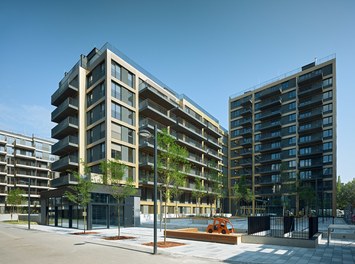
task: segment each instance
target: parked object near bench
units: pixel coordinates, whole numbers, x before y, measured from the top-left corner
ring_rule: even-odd
[[[216,233],[220,234],[220,233],[224,234],[228,234],[235,233],[234,227],[233,226],[231,222],[226,218],[214,218],[213,220],[213,224],[209,224],[207,228],[206,227],[206,232],[211,233]]]

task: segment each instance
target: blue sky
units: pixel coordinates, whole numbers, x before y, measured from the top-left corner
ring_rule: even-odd
[[[105,1],[63,1],[3,1],[0,6],[0,50],[1,54],[0,71],[0,129],[50,138],[51,127],[50,112],[54,109],[50,104],[50,96],[57,88],[61,78],[79,59],[80,54],[87,54],[94,47],[100,48],[105,42],[109,42],[177,92],[186,94],[217,118],[224,127],[228,128],[228,98],[253,86],[311,62],[316,58],[321,58],[336,53],[337,60],[338,138],[338,173],[344,183],[354,178],[352,165],[355,146],[353,135],[355,126],[352,108],[355,97],[354,76],[355,48],[355,1],[350,0],[278,1],[221,1],[199,0],[161,1],[157,0]]]

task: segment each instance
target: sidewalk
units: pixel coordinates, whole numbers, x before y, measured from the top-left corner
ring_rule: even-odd
[[[230,245],[215,243],[203,242],[168,238],[169,241],[174,241],[186,244],[185,245],[176,247],[166,248],[158,248],[158,254],[162,254],[179,257],[186,256],[197,257],[210,260],[231,263],[285,263],[289,264],[296,263],[342,263],[346,264],[355,263],[355,241],[345,240],[332,240],[328,247],[326,239],[322,239],[318,248],[314,249],[269,245],[251,244]],[[135,227],[130,228],[121,228],[121,235],[135,237],[132,239],[109,241],[101,238],[117,235],[117,229],[105,229],[91,230],[99,233],[86,236],[85,242],[99,245],[116,246],[122,248],[139,250],[145,252],[152,252],[152,247],[142,245],[153,240],[153,229],[149,228]],[[32,225],[30,229],[46,232],[53,232],[65,235],[79,231],[81,230],[36,225]],[[163,231],[158,230],[158,241],[163,241]],[[27,226],[18,226],[26,230]]]

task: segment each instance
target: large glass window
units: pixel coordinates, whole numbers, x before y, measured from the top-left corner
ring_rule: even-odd
[[[112,102],[111,105],[111,115],[112,117],[127,123],[127,124],[134,125],[135,119],[135,117],[134,112],[118,104]]]
[[[118,144],[112,143],[111,147],[112,147],[111,153],[111,157],[114,158],[118,159],[123,161],[135,163],[135,150],[132,148]]]
[[[135,134],[133,130],[124,126],[119,125],[114,123],[113,122],[111,127],[112,131],[112,138],[119,140],[124,141],[131,144],[134,144],[135,140]]]

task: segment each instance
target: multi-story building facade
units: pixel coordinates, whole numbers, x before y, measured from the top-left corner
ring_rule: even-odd
[[[15,188],[20,188],[23,192],[23,204],[14,206],[18,207],[16,211],[21,212],[28,209],[28,188],[30,183],[30,205],[33,211],[38,213],[40,202],[40,192],[50,190],[49,181],[55,176],[51,169],[51,164],[58,158],[51,154],[51,148],[54,142],[36,137],[31,137],[1,130],[0,131],[0,213],[10,212],[13,206],[7,201],[7,197],[10,191]]]
[[[64,77],[59,83],[59,87],[52,96],[52,103],[56,108],[52,113],[52,121],[58,124],[52,129],[52,137],[60,141],[53,146],[53,153],[61,158],[53,164],[53,169],[61,173],[60,178],[53,182],[55,187],[68,184],[71,180],[67,170],[83,171],[83,164],[79,161],[85,161],[91,169],[92,175],[92,180],[98,183],[102,182],[100,167],[100,161],[117,158],[128,167],[125,177],[133,178],[136,187],[140,189],[141,193],[140,205],[135,202],[135,210],[144,214],[149,214],[153,212],[153,183],[152,179],[153,151],[153,146],[152,142],[139,138],[139,129],[152,129],[156,124],[159,131],[167,129],[172,136],[176,138],[177,142],[188,150],[191,169],[186,175],[186,182],[183,193],[177,202],[180,214],[193,214],[196,209],[196,204],[193,200],[192,195],[195,177],[202,180],[207,192],[209,187],[208,173],[222,171],[222,134],[225,133],[217,120],[198,105],[184,95],[179,95],[109,44],[105,44],[100,50],[95,49],[86,56],[82,55],[79,61]],[[209,207],[206,199],[202,201],[203,212],[208,213]],[[175,203],[170,200],[168,213],[176,213],[174,209]],[[91,206],[92,215],[96,214],[94,205]],[[216,166],[210,167],[211,162]]]
[[[265,212],[281,214],[286,210],[297,214],[301,211],[305,213],[306,208],[310,207],[313,213],[331,215],[335,215],[336,151],[336,72],[335,57],[331,56],[308,65],[240,95],[231,97],[229,101],[230,151],[230,195],[233,196],[232,188],[242,177],[253,194],[253,202],[249,205],[244,203],[253,214]],[[311,198],[305,198],[306,190]]]

